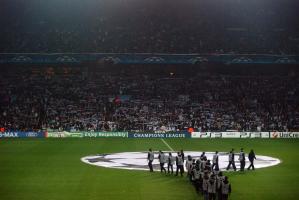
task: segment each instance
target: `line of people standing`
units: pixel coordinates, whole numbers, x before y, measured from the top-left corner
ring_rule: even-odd
[[[178,176],[179,173],[182,177],[183,176],[184,170],[184,162],[185,156],[183,150],[182,150],[179,152],[177,152],[177,156],[176,157],[172,156],[172,154],[173,153],[169,152],[167,157],[164,152],[160,150],[158,155],[158,159],[160,164],[160,171],[166,173],[171,174],[169,173],[173,174],[173,165],[176,164],[176,174],[174,175]],[[153,168],[154,152],[153,153],[152,149],[149,149],[148,155],[147,160],[148,158],[148,165],[151,173],[152,171],[153,173]],[[166,171],[165,164],[167,164],[167,173]]]
[[[183,150],[177,152],[177,156],[173,156],[170,151],[167,156],[161,149],[158,154],[158,158],[160,165],[160,172],[163,173],[174,174],[173,165],[176,164],[176,171],[175,176],[181,175],[183,178],[184,170],[184,162],[187,172],[187,176],[190,181],[194,186],[197,192],[202,194],[205,200],[216,200],[216,198],[220,200],[227,200],[231,191],[231,186],[227,176],[224,176],[222,172],[219,169],[219,153],[220,152],[216,151],[212,159],[212,164],[207,158],[204,151],[201,155],[199,159],[193,159],[189,154],[185,162],[185,155]],[[235,154],[233,148],[229,153],[228,157],[229,163],[226,169],[228,170],[232,167],[236,172],[235,159]],[[245,165],[245,154],[242,147],[239,155],[240,167],[240,171],[244,171]],[[148,157],[148,164],[151,173],[153,170],[154,152],[149,148]],[[254,159],[256,159],[255,154],[252,149],[248,155],[248,157],[250,164],[248,168],[249,171],[251,167],[254,171]],[[165,164],[167,164],[167,169],[166,171]]]

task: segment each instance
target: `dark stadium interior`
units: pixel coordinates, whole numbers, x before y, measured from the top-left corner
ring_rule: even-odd
[[[0,24],[1,28],[0,37],[0,52],[4,53],[29,52],[80,52],[147,53],[213,53],[217,52],[224,53],[248,53],[299,54],[299,24],[298,16],[299,4],[297,0],[252,0],[248,1],[242,0],[162,0],[153,0],[149,1],[143,0],[54,0],[49,1],[31,0],[1,0],[0,5]]]

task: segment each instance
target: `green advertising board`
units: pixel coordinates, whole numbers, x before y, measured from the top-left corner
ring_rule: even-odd
[[[83,137],[83,134],[80,132],[70,132],[64,131],[62,132],[47,132],[46,137],[51,138],[59,138],[70,137],[79,138]]]
[[[71,137],[75,138],[90,137],[100,137],[104,138],[109,137],[121,137],[125,138],[128,137],[128,132],[71,132],[64,131],[60,132],[47,132],[46,137],[51,138],[58,138]]]
[[[121,137],[125,138],[128,137],[128,132],[82,132],[84,138],[85,137]]]

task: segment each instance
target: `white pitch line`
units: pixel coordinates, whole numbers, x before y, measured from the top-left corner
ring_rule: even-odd
[[[162,138],[161,137],[161,141],[172,151],[174,151],[172,147]]]

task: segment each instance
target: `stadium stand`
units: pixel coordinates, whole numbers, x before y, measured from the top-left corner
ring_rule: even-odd
[[[264,74],[259,70],[246,71],[246,66],[241,66],[237,71],[231,70],[226,66],[224,74],[211,67],[207,70],[200,67],[188,66],[119,66],[115,65],[103,67],[50,67],[42,66],[38,67],[22,66],[3,68],[3,75],[0,82],[1,90],[0,96],[1,104],[0,127],[5,127],[9,130],[52,130],[85,131],[89,130],[114,131],[128,130],[133,131],[167,131],[186,130],[190,127],[200,131],[224,131],[231,130],[254,131],[272,130],[283,131],[298,130],[299,106],[299,83],[294,71],[277,67],[285,73],[277,72],[272,74],[266,69]],[[241,73],[244,68],[246,73]]]

